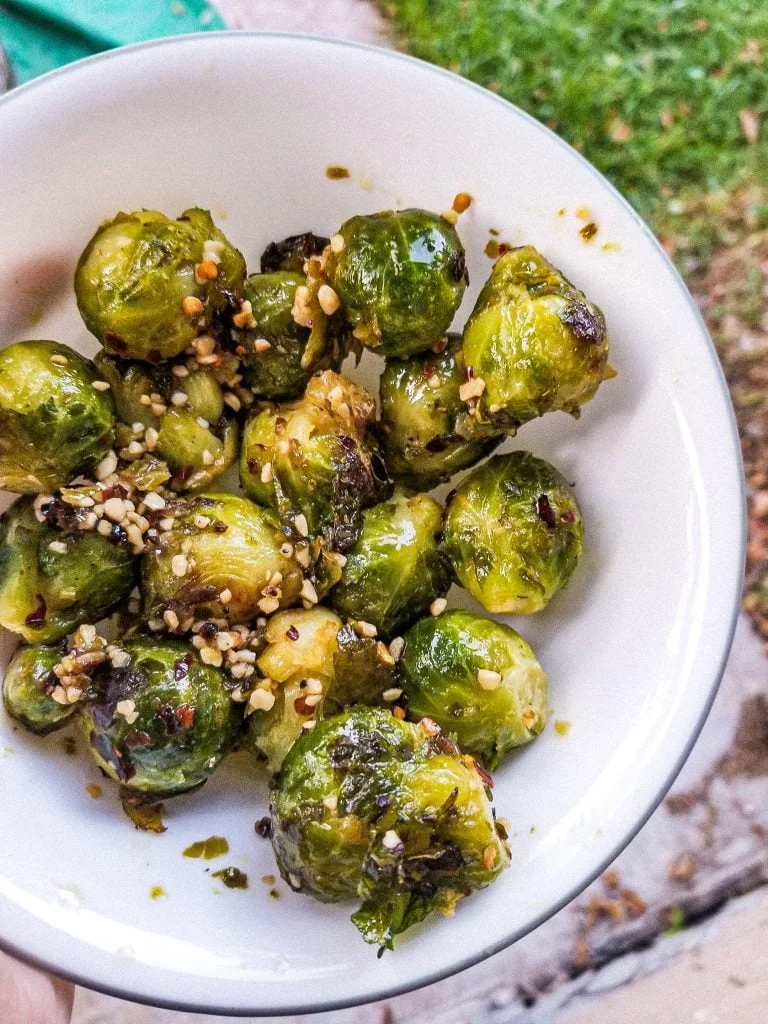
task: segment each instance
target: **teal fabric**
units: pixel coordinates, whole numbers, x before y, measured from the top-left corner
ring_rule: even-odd
[[[225,23],[213,7],[204,0],[0,0],[0,40],[10,60],[16,83],[22,82],[74,60],[128,43],[174,34],[225,28]]]

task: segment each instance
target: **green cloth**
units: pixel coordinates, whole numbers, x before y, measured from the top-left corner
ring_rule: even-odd
[[[226,26],[219,14],[204,0],[0,0],[0,41],[8,54],[17,84],[67,63],[104,50],[146,39],[202,30],[220,29]]]

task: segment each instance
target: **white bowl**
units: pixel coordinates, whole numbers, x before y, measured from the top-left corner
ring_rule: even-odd
[[[0,943],[10,951],[87,985],[127,998],[206,1012],[253,1014],[297,1013],[372,1000],[436,980],[509,945],[572,899],[623,847],[658,804],[689,752],[713,699],[730,643],[739,598],[744,538],[741,463],[731,407],[713,348],[688,293],[643,222],[592,167],[548,130],[499,98],[441,70],[394,53],[298,36],[223,33],[152,42],[82,62],[20,88],[0,103],[0,278],[0,342],[50,336],[91,353],[96,347],[77,316],[71,284],[76,258],[98,223],[118,211],[150,206],[174,214],[193,204],[207,206],[253,266],[267,241],[310,228],[329,234],[350,214],[412,204],[442,211],[462,189],[476,197],[460,224],[473,284],[456,321],[462,323],[491,264],[482,251],[493,226],[510,243],[533,242],[604,309],[611,333],[618,378],[604,385],[577,422],[560,413],[525,427],[513,444],[551,459],[575,483],[586,521],[587,552],[570,586],[544,613],[514,623],[533,642],[551,678],[552,718],[572,723],[568,737],[551,728],[497,773],[497,811],[512,822],[513,866],[493,887],[464,901],[453,920],[432,920],[379,960],[349,922],[349,906],[323,906],[285,889],[276,902],[259,878],[275,871],[269,844],[254,835],[253,823],[266,811],[265,784],[242,758],[234,758],[197,794],[169,806],[168,831],[161,837],[133,831],[110,790],[98,803],[86,796],[85,783],[102,781],[87,757],[67,758],[57,737],[38,742],[0,720],[0,779],[4,823],[0,833]],[[232,854],[210,864],[181,857],[187,844],[213,834],[227,837]],[[236,864],[251,877],[248,892],[222,890],[206,872]],[[590,245],[580,237],[582,207],[600,229]],[[350,179],[331,182],[324,171],[331,164],[348,166]],[[362,366],[362,380],[374,381],[381,364],[371,355]],[[167,900],[149,899],[155,885],[165,888]]]

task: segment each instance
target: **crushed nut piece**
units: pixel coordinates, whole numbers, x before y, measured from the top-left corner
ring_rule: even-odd
[[[480,669],[477,674],[477,680],[480,686],[485,690],[494,690],[498,688],[501,683],[502,677],[500,673],[492,670],[484,669]]]

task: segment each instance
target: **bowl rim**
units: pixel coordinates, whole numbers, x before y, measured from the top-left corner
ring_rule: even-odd
[[[728,387],[714,344],[700,310],[677,269],[649,226],[624,195],[581,153],[535,117],[499,95],[454,72],[400,51],[337,37],[285,31],[228,29],[206,32],[187,33],[150,39],[103,51],[62,66],[15,87],[0,97],[0,112],[20,96],[100,62],[122,60],[123,54],[147,49],[191,44],[204,46],[206,41],[227,38],[279,39],[314,45],[360,50],[416,66],[435,75],[448,78],[513,112],[581,163],[629,214],[654,248],[697,323],[726,406],[729,446],[723,445],[737,469],[741,513],[736,548],[741,568],[736,577],[737,588],[730,598],[731,613],[708,690],[698,718],[673,767],[643,811],[606,857],[561,899],[498,942],[423,977],[420,981],[383,987],[361,999],[354,997],[286,1007],[209,1006],[169,999],[160,999],[121,986],[96,983],[74,970],[64,970],[28,950],[18,948],[0,933],[0,951],[80,986],[116,998],[168,1010],[226,1016],[286,1016],[335,1011],[393,998],[434,984],[459,973],[508,948],[565,908],[599,877],[643,829],[679,775],[701,733],[715,699],[729,657],[740,612],[748,526],[746,485],[737,423]]]

